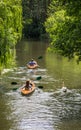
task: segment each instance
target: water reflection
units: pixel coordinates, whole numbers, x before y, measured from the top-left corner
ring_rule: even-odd
[[[47,54],[45,49],[47,45],[46,45],[42,43],[34,42],[35,43],[29,42],[24,42],[23,44],[19,44],[17,52],[17,66],[12,68],[13,69],[5,70],[3,71],[3,75],[0,76],[0,116],[1,130],[4,130],[6,127],[6,130],[37,130],[35,129],[44,130],[77,130],[75,129],[80,130],[81,126],[81,92],[80,85],[81,83],[80,78],[81,74],[79,70],[81,70],[81,65],[77,66],[75,62],[74,61],[70,62],[67,62],[67,60],[57,56],[53,54]],[[22,96],[20,92],[20,88],[25,82],[27,78],[33,79],[36,85],[36,89],[34,93],[30,96],[28,97]],[[35,70],[33,70],[27,69],[26,65],[27,61],[29,61],[31,57],[37,57],[42,54],[43,55],[43,59],[39,60],[37,59],[39,64],[41,67]],[[67,91],[66,93],[62,91],[62,81],[64,80]],[[40,80],[36,80],[36,76],[37,77],[40,76],[43,78]],[[41,89],[37,88],[40,84],[44,87]],[[15,85],[11,84],[12,82],[16,82],[17,84]],[[13,92],[13,87],[14,89],[16,86],[17,90]],[[36,52],[35,49],[37,45],[38,50]]]
[[[3,69],[4,69],[4,73],[5,72],[9,71],[9,69],[10,68],[15,66],[16,64],[16,60],[15,59],[16,55],[16,51],[15,46],[12,50],[11,48],[7,53],[7,51],[3,53],[5,54],[1,53],[4,55],[0,55],[0,74],[3,74]],[[8,68],[8,69],[6,69],[3,68]]]
[[[43,89],[36,88],[35,92],[31,95],[33,96],[25,97],[21,96],[20,89],[17,89],[17,91],[13,91],[11,88],[11,86],[10,85],[10,89],[8,85],[8,90],[4,93],[3,97],[7,100],[5,104],[7,105],[6,109],[3,113],[5,114],[6,111],[6,119],[8,123],[6,123],[10,126],[10,130],[12,129],[23,130],[28,130],[26,129],[33,130],[37,129],[42,130],[52,130],[67,129],[65,130],[71,129],[74,127],[74,130],[80,128],[81,110],[81,103],[80,105],[81,99],[81,90],[79,89],[68,89],[66,93],[62,91],[61,87],[59,90],[58,88],[54,91],[47,91],[45,90],[49,90],[44,87]],[[11,82],[11,78],[12,79],[16,80],[18,84],[17,87],[20,87],[20,84],[23,84],[27,78],[31,75],[31,71],[29,69],[28,71],[26,67],[18,67],[20,68],[15,68],[11,73],[8,73],[8,77],[6,80],[7,82]],[[46,69],[37,69],[35,75],[34,72],[32,76],[33,78],[36,76],[40,74],[45,77],[47,78],[40,81],[34,81],[37,87],[40,83],[44,85],[45,85],[46,79],[48,78],[48,82],[46,83],[50,83],[50,81],[51,81],[49,77],[48,72]],[[74,122],[78,123],[78,127],[76,123],[75,125]],[[68,122],[70,125],[67,127]],[[72,122],[74,126],[70,123]],[[2,119],[4,120],[3,116]],[[12,87],[14,87],[13,84]],[[8,114],[7,112],[8,110]],[[9,75],[10,74],[10,77]],[[9,123],[10,122],[12,123]]]
[[[33,95],[29,97],[25,97],[21,96],[20,92],[18,91],[15,92],[11,91],[6,93],[7,99],[8,99],[7,106],[9,106],[11,110],[10,111],[9,116],[8,114],[7,119],[8,119],[13,121],[13,125],[12,125],[11,129],[25,130],[26,129],[33,130],[37,129],[42,130],[57,130],[62,129],[62,130],[66,129],[66,130],[74,128],[74,130],[79,129],[81,125],[80,123],[81,119],[81,103],[80,105],[81,99],[81,91],[79,90],[75,90],[75,89],[71,91],[69,89],[67,93],[63,93],[60,89],[54,92],[45,92],[42,90],[36,89],[35,93],[33,93]],[[77,122],[78,124],[78,125],[76,124]],[[68,124],[69,122],[69,126]]]
[[[56,85],[56,87],[60,86],[62,82],[63,81],[64,81],[66,86],[69,88],[81,88],[81,78],[80,80],[81,74],[81,63],[78,65],[75,59],[73,59],[70,61],[69,62],[67,58],[64,58],[58,55],[50,53],[47,53],[46,56],[46,62],[47,66],[46,66],[49,72],[49,75],[50,73],[52,77],[53,76],[56,80],[60,81],[55,83]]]
[[[53,93],[52,98],[51,109],[55,116],[56,114],[57,116],[60,120],[60,122],[58,124],[58,128],[62,129],[62,130],[66,129],[66,130],[70,129],[71,130],[73,127],[73,130],[80,129],[81,113],[81,102],[80,104],[81,100],[81,90],[79,90],[79,91],[75,89],[73,90],[68,90],[67,93],[63,93],[60,88],[58,91],[54,92],[54,95]],[[78,125],[75,123],[74,125],[74,121],[75,122],[79,123],[78,124]],[[70,123],[70,127],[69,125]]]
[[[37,89],[34,94],[30,97],[21,97],[20,94],[15,93],[14,96],[12,93],[11,95],[9,94],[13,100],[9,100],[8,98],[8,105],[11,106],[11,111],[13,112],[9,115],[9,119],[13,120],[13,125],[11,129],[25,130],[26,129],[33,130],[37,129],[42,130],[49,129],[47,130],[52,129],[53,129],[52,122],[52,114],[49,110],[49,106],[48,108],[45,103],[49,98],[50,95],[47,93],[43,93],[43,92],[42,90],[39,94]],[[7,94],[8,96],[8,93]]]

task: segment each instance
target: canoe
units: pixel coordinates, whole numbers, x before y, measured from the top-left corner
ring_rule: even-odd
[[[25,87],[21,88],[21,94],[23,95],[27,95],[25,96],[32,94],[35,90],[35,85],[32,81],[31,85],[32,83],[32,88],[28,90],[25,89]]]
[[[31,65],[27,65],[27,68],[30,69],[35,69],[39,67],[37,64],[32,66]]]

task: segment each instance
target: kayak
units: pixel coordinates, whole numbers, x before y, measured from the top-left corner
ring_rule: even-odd
[[[32,66],[31,65],[27,65],[27,68],[30,69],[35,69],[39,67],[37,64]]]
[[[32,81],[31,85],[32,83],[32,87],[28,90],[25,89],[25,87],[21,88],[21,94],[23,95],[27,95],[25,96],[32,94],[35,90],[35,85]]]

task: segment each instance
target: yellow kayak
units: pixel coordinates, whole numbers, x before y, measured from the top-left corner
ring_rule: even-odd
[[[30,66],[32,65],[27,65],[27,68],[30,69],[35,69],[39,67],[36,63],[35,65]]]
[[[35,90],[35,85],[32,81],[31,85],[32,83],[32,87],[30,89],[26,90],[25,87],[21,88],[21,94],[23,95],[27,95],[25,96],[32,94]]]

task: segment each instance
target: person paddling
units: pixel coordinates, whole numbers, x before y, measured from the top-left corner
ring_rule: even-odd
[[[33,66],[38,64],[37,63],[34,59],[33,59],[31,59],[27,65]]]
[[[27,80],[26,83],[25,87],[24,85],[25,89],[25,90],[29,90],[32,89],[32,84],[30,80]]]
[[[67,87],[65,87],[64,82],[63,80],[62,85],[62,90],[63,92],[67,92]]]

